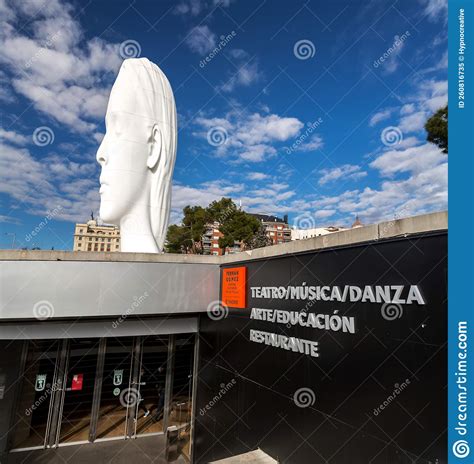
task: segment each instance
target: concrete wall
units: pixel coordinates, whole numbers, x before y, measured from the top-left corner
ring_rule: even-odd
[[[135,316],[192,313],[206,311],[210,301],[218,300],[219,270],[217,264],[208,264],[187,259],[182,262],[162,262],[106,261],[80,261],[75,258],[81,253],[69,253],[71,260],[43,260],[41,254],[35,254],[30,261],[28,253],[17,260],[0,260],[0,320],[37,319],[53,320],[58,318],[85,317],[118,317],[125,314],[131,319]],[[48,253],[49,257],[55,254]]]
[[[219,299],[219,265],[308,252],[313,250],[334,248],[378,241],[403,236],[447,229],[447,212],[440,212],[387,222],[339,232],[324,236],[277,245],[225,256],[208,256],[171,254],[34,251],[0,250],[0,320],[37,319],[44,317],[50,319],[78,317],[117,317],[124,314],[135,316],[196,313],[206,311],[209,303]]]

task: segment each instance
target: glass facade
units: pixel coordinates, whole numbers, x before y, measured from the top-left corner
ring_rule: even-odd
[[[168,426],[176,425],[189,432],[191,419],[191,397],[195,334],[189,335],[146,336],[93,339],[33,340],[25,343],[22,373],[18,383],[17,401],[9,441],[11,450],[59,446],[68,444],[140,437],[163,433]]]

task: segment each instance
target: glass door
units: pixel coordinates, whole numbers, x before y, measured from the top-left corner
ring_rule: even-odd
[[[99,339],[74,339],[70,340],[65,372],[63,393],[62,397],[61,414],[58,443],[60,444],[82,442],[88,441],[94,392]]]
[[[56,367],[60,344],[58,340],[30,340],[27,345],[23,373],[20,379],[21,384],[14,417],[13,433],[10,437],[12,449],[44,447],[47,434],[50,415],[51,398],[56,388],[55,379]]]
[[[137,357],[139,364],[136,370],[133,385],[137,391],[133,414],[134,420],[134,437],[144,435],[159,433],[163,433],[163,423],[165,399],[165,387],[167,370],[168,348],[169,336],[150,336],[141,339],[139,353]]]
[[[93,439],[101,439],[124,438],[126,434],[127,402],[130,384],[132,356],[133,337],[128,337],[124,338],[106,338],[105,359],[104,357],[102,380],[100,388],[100,395],[98,415],[95,436]]]
[[[178,448],[179,452],[190,458],[191,431],[192,411],[192,396],[195,342],[195,334],[188,335],[176,335],[174,341],[174,366],[171,384],[169,416],[168,426],[176,426],[178,433]]]

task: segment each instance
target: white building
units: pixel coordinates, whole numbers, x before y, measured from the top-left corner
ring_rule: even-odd
[[[341,231],[348,229],[341,227],[330,226],[328,227],[313,228],[307,229],[303,229],[291,228],[291,240],[302,240],[325,235]]]

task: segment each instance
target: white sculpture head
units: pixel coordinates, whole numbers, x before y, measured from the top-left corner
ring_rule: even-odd
[[[97,161],[101,165],[100,188],[101,203],[100,208],[100,217],[104,222],[121,226],[121,251],[130,252],[162,252],[167,230],[171,199],[171,184],[177,149],[177,122],[175,101],[169,81],[159,67],[145,58],[138,59],[127,59],[123,62],[110,94],[105,120],[106,126],[106,133],[97,153]]]

